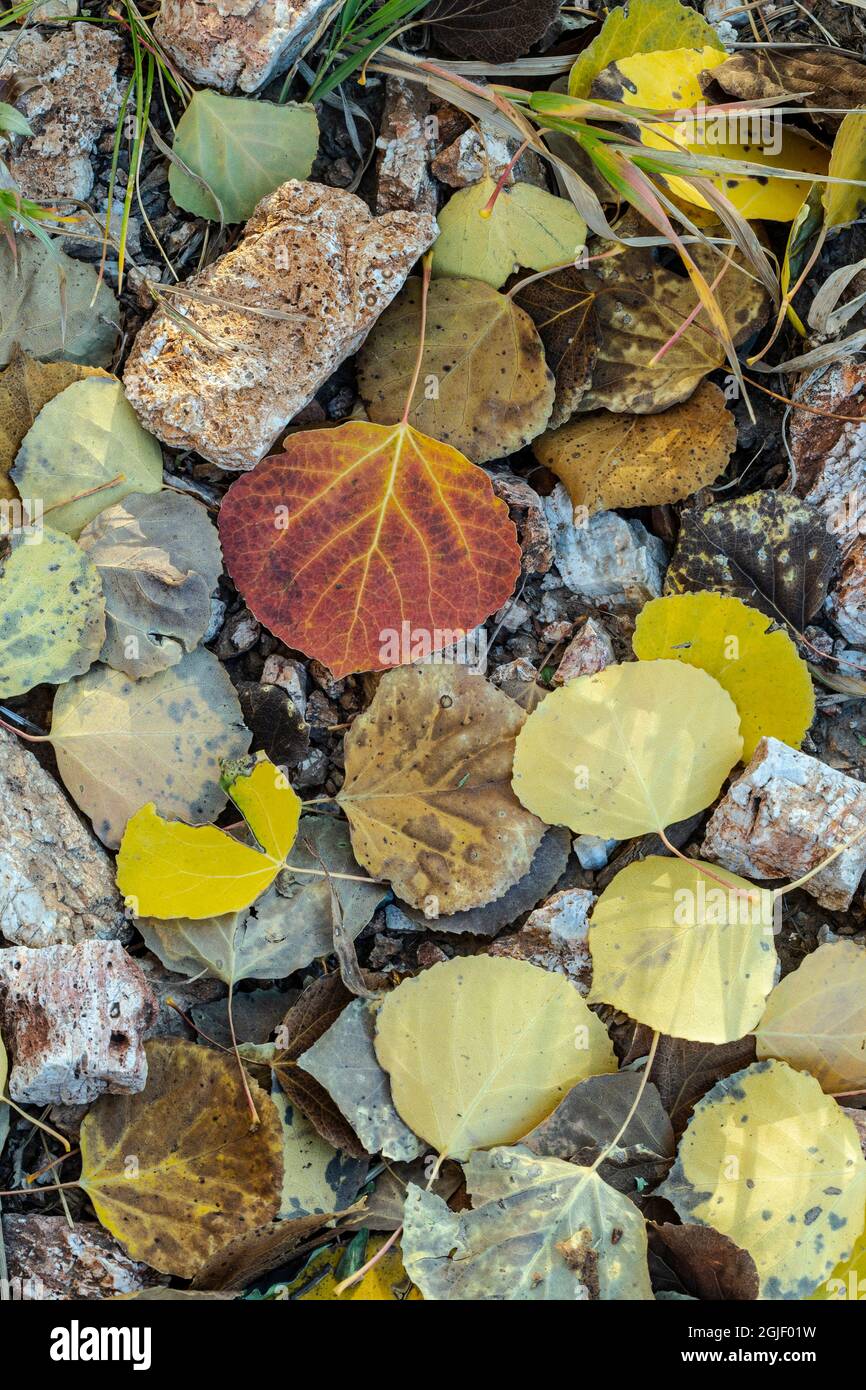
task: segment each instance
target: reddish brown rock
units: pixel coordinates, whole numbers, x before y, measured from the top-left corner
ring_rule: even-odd
[[[71,1228],[63,1216],[28,1214],[3,1214],[2,1224],[12,1296],[16,1298],[56,1301],[101,1300],[155,1286],[161,1277],[146,1266],[129,1258],[115,1240],[95,1222],[78,1222]]]
[[[554,684],[563,684],[580,676],[595,674],[614,662],[615,656],[611,640],[601,625],[589,617],[578,633],[571,641],[554,676]]]
[[[0,952],[0,1030],[13,1061],[8,1092],[17,1102],[35,1104],[80,1104],[94,1100],[104,1092],[119,1093],[142,1091],[148,1071],[142,1040],[157,1019],[157,1002],[140,968],[118,942],[87,941],[75,946],[62,945],[39,948],[11,947]]]
[[[355,353],[378,317],[404,283],[410,268],[438,233],[435,220],[428,215],[397,211],[375,219],[358,196],[311,182],[289,181],[259,203],[238,246],[186,283],[208,299],[184,301],[186,321],[199,332],[189,330],[158,309],[137,335],[123,376],[126,392],[144,427],[173,448],[192,449],[227,469],[252,468],[294,417],[345,358]]]
[[[530,574],[545,574],[551,569],[554,556],[552,535],[540,497],[526,481],[511,473],[499,473],[492,477],[494,492],[508,505],[518,531],[518,537],[521,547],[523,569]]]

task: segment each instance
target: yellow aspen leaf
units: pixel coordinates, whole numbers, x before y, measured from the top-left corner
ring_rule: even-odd
[[[822,196],[825,225],[832,229],[850,224],[859,216],[866,201],[866,187],[861,186],[866,177],[866,116],[863,112],[851,111],[845,116],[835,136],[828,171],[832,177],[844,180],[855,180],[859,182],[825,184]]]
[[[627,4],[615,6],[608,11],[600,32],[579,55],[570,72],[568,89],[571,96],[584,97],[589,95],[593,79],[612,62],[634,54],[643,54],[689,46],[717,45],[718,37],[716,31],[699,13],[677,0],[628,0]]]
[[[730,171],[701,170],[745,218],[785,222],[793,220],[809,192],[813,174],[827,174],[829,157],[827,149],[805,135],[782,127],[781,121],[770,113],[751,115],[722,112],[673,122],[640,123],[640,141],[646,148],[668,152],[682,152],[733,162]],[[592,94],[622,102],[625,107],[637,107],[662,112],[686,112],[698,106],[705,106],[699,75],[726,62],[728,55],[716,45],[637,54],[616,60],[597,80]],[[667,174],[664,179],[673,194],[703,208],[711,206],[686,178]],[[771,176],[773,168],[803,172],[803,180]],[[768,174],[748,174],[737,167],[739,161],[762,166]]]
[[[565,483],[574,507],[585,507],[590,514],[600,510],[662,505],[681,501],[711,483],[724,472],[737,442],[736,424],[726,405],[720,388],[704,380],[689,399],[657,414],[625,415],[605,410],[586,416],[579,416],[537,438],[532,446],[535,457]]]
[[[283,1166],[281,1121],[273,1102],[251,1077],[248,1082],[260,1120],[253,1128],[237,1064],[233,1055],[185,1041],[152,1040],[147,1044],[148,1080],[142,1093],[102,1096],[87,1114],[81,1126],[82,1187],[92,1201],[98,1219],[133,1257],[162,1272],[189,1279],[231,1239],[272,1219],[279,1212]]]
[[[639,614],[633,639],[634,651],[640,660],[673,659],[706,671],[729,693],[740,715],[744,762],[749,760],[761,738],[770,735],[798,749],[814,717],[814,692],[808,668],[787,633],[781,629],[771,631],[771,620],[736,597],[710,592],[699,592],[668,596],[650,601]]]
[[[506,957],[476,956],[441,963],[404,982],[385,997],[377,1018],[376,1055],[390,1077],[394,1105],[406,1124],[444,1156],[462,1158],[478,1148],[515,1142],[553,1111],[568,1091],[587,1076],[616,1071],[615,1056],[604,1026],[565,977]]]
[[[829,1094],[866,1088],[866,949],[854,942],[842,940],[821,945],[774,988],[755,1032],[758,1058],[775,1057],[813,1075]]]
[[[117,886],[139,917],[204,919],[244,910],[275,880],[294,841],[300,817],[301,802],[281,772],[261,753],[257,761],[241,760],[229,766],[222,786],[242,814],[260,849],[253,848],[214,826],[194,826],[162,820],[151,802],[139,810],[128,822],[117,857]]]
[[[286,1287],[287,1297],[301,1301],[411,1301],[423,1300],[420,1291],[410,1282],[403,1265],[399,1246],[396,1242],[360,1280],[340,1294],[336,1293],[337,1285],[347,1276],[338,1269],[346,1250],[341,1247],[335,1247],[315,1253],[301,1271]],[[365,1257],[368,1261],[378,1254],[387,1239],[386,1235],[375,1235],[367,1242]]]
[[[738,713],[732,699],[710,675],[678,662],[664,660],[612,665],[596,675],[579,678],[548,695],[526,721],[516,740],[512,786],[522,804],[548,824],[566,824],[575,832],[622,840],[660,830],[709,806],[742,752]]]
[[[866,1205],[866,1165],[855,1126],[836,1102],[823,1094],[817,1080],[778,1061],[761,1061],[722,1080],[700,1101],[682,1139],[676,1163],[657,1194],[670,1200],[683,1220],[712,1226],[751,1254],[758,1272],[762,1300],[807,1299],[841,1262],[849,1259],[862,1230]]]
[[[87,671],[98,657],[105,637],[105,601],[97,569],[70,538],[48,529],[42,535],[17,532],[12,537],[5,555],[0,553],[0,700],[21,694],[44,682],[59,684]]]
[[[520,266],[539,271],[573,262],[586,241],[586,224],[569,200],[557,197],[528,183],[516,183],[502,188],[490,213],[485,210],[497,186],[490,175],[453,194],[439,215],[440,234],[433,249],[433,274],[485,281],[496,290]]]
[[[603,892],[592,913],[589,941],[593,967],[592,1002],[610,1004],[659,1033],[692,1041],[720,1044],[742,1038],[759,1021],[774,980],[776,954],[773,942],[774,895],[714,865],[706,866],[725,886],[706,877],[696,861],[650,856],[621,870]]]
[[[840,1262],[829,1277],[810,1297],[816,1301],[842,1300],[857,1301],[866,1301],[866,1232],[857,1241],[849,1258]]]

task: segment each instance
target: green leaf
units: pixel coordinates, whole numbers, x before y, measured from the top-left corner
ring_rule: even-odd
[[[629,0],[628,5],[617,6],[610,10],[599,34],[579,56],[572,68],[569,79],[569,94],[578,97],[588,97],[595,77],[612,62],[633,55],[685,48],[719,47],[719,37],[711,25],[693,10],[677,0]]]
[[[101,512],[131,493],[157,493],[162,488],[162,454],[158,442],[142,428],[117,379],[92,376],[72,384],[44,406],[23,441],[10,474],[22,498],[42,498],[46,525],[75,536]]]
[[[0,101],[0,130],[26,136],[33,136],[33,131],[26,117],[13,106],[5,102]]]
[[[586,224],[571,202],[526,183],[518,183],[501,189],[490,215],[484,211],[497,185],[488,175],[477,183],[455,193],[439,215],[440,235],[435,244],[433,255],[433,275],[483,280],[495,289],[502,285],[519,265],[540,271],[572,262],[587,239]]]
[[[119,310],[112,291],[98,280],[93,267],[69,257],[54,245],[50,249],[37,240],[22,235],[15,238],[15,252],[5,238],[0,238],[0,366],[10,362],[16,345],[38,359],[61,359],[93,366],[106,366],[110,362],[116,341]]]
[[[222,96],[212,91],[197,91],[178,124],[173,145],[174,153],[197,179],[173,162],[169,172],[169,188],[174,202],[187,211],[211,220],[235,223],[249,218],[260,200],[290,179],[306,179],[310,174],[318,146],[318,122],[313,106],[288,103],[282,106],[260,100]]]
[[[25,692],[44,682],[58,684],[85,672],[97,658],[105,636],[105,603],[98,573],[83,552],[63,533],[46,530],[34,545],[29,542],[35,537],[18,533],[13,537],[8,555],[0,563],[0,698],[5,699]]]

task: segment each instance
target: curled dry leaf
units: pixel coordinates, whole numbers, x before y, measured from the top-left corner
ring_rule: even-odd
[[[389,639],[418,630],[426,642],[428,656],[454,642],[506,602],[519,572],[520,551],[506,505],[495,497],[489,477],[456,450],[401,424],[388,427],[357,421],[333,429],[304,431],[289,438],[287,452],[268,458],[233,484],[221,505],[220,532],[226,566],[255,616],[288,645],[317,658],[338,677],[357,671],[382,670],[395,663]]]
[[[411,1129],[444,1156],[464,1158],[475,1149],[518,1140],[545,1118],[576,1083],[589,1076],[617,1070],[613,1050],[603,1025],[565,977],[504,957],[476,956],[441,963],[400,984],[383,1001],[376,1020],[376,1055],[390,1077],[395,1109]]]
[[[76,803],[89,816],[100,839],[113,848],[119,845],[128,819],[147,802],[153,802],[160,812],[189,822],[213,820],[227,800],[219,781],[219,759],[244,754],[251,738],[243,723],[237,698],[225,669],[208,650],[199,649],[187,655],[173,668],[142,681],[134,681],[108,667],[99,665],[56,691],[49,737],[56,754],[60,775]]]
[[[820,946],[774,987],[755,1032],[758,1058],[777,1058],[815,1077],[827,1093],[866,1089],[866,949],[850,941],[840,940]]]
[[[632,416],[603,411],[576,419],[535,439],[532,449],[538,460],[558,476],[565,485],[575,508],[586,508],[590,514],[600,510],[662,505],[681,501],[711,483],[725,471],[737,441],[736,424],[718,387],[704,380],[687,400],[658,414]]]
[[[565,824],[577,833],[622,839],[659,831],[704,809],[714,800],[732,766],[739,760],[742,749],[738,715],[731,697],[706,673],[670,660],[612,665],[597,674],[578,678],[548,695],[527,720],[516,741],[512,785],[522,804],[549,824]]]
[[[759,1273],[761,1299],[807,1299],[840,1261],[849,1257],[863,1226],[866,1203],[866,1165],[854,1125],[812,1077],[777,1061],[763,1061],[720,1081],[699,1104],[681,1142],[675,1166],[658,1194],[670,1200],[684,1221],[696,1221],[720,1231],[752,1255]]]
[[[94,375],[68,386],[45,405],[21,444],[11,475],[21,497],[41,498],[50,526],[75,536],[102,511],[132,493],[156,493],[162,488],[162,456],[159,443],[142,429],[118,379]]]
[[[402,1246],[405,1269],[427,1299],[538,1301],[651,1300],[645,1222],[635,1206],[589,1169],[553,1158],[540,1158],[521,1147],[473,1154],[466,1166],[466,1180],[474,1209],[453,1214],[441,1198],[412,1185],[407,1193]]]
[[[97,568],[106,597],[107,634],[100,659],[136,680],[172,666],[198,645],[210,622],[210,599],[223,568],[217,532],[202,505],[190,498],[169,490],[155,494],[131,493],[124,501],[107,508],[84,528],[78,541]]]
[[[713,588],[734,595],[774,620],[787,622],[797,633],[803,631],[826,597],[832,573],[838,558],[838,546],[820,510],[807,502],[767,489],[727,502],[716,503],[703,509],[691,508],[684,513],[677,546],[666,575],[666,590],[673,593]]]
[[[774,895],[712,865],[712,871],[728,888],[703,876],[697,861],[650,856],[623,869],[606,888],[593,910],[588,938],[594,971],[590,1002],[610,1004],[658,1032],[694,1041],[721,1043],[737,1040],[753,1028],[762,1014],[773,983],[777,959],[773,943]]]
[[[639,659],[675,659],[708,672],[729,693],[738,710],[743,741],[743,761],[749,761],[762,736],[771,736],[799,748],[815,714],[815,697],[808,668],[785,630],[771,630],[768,618],[735,597],[705,591],[653,599],[639,614],[633,639],[634,650]]]
[[[502,186],[491,211],[487,206],[498,185],[488,174],[479,181],[454,193],[439,215],[440,234],[433,248],[433,275],[483,280],[496,289],[520,266],[540,271],[572,263],[586,242],[587,227],[572,203],[526,182]]]
[[[269,1096],[249,1080],[260,1123],[253,1129],[235,1057],[192,1043],[155,1040],[147,1043],[148,1081],[140,1094],[103,1096],[87,1113],[81,1128],[82,1175],[80,1181],[104,1227],[118,1239],[131,1256],[164,1273],[191,1279],[228,1240],[277,1216],[283,1168],[281,1122]]]
[[[532,318],[542,342],[547,362],[555,377],[555,399],[549,425],[554,428],[570,418],[590,385],[599,335],[594,292],[572,266],[531,281],[513,293],[514,302]]]
[[[514,739],[525,718],[517,706],[482,677],[455,663],[401,668],[383,676],[372,704],[354,723],[345,741],[345,782],[337,800],[348,818],[355,856],[373,878],[388,880],[401,899],[433,916],[480,906],[500,897],[527,872],[544,833],[543,823],[519,807],[510,785]]]
[[[409,419],[413,427],[482,463],[518,451],[546,427],[555,389],[538,334],[529,318],[513,301],[479,280],[443,279],[430,284],[423,358]],[[359,388],[371,419],[383,425],[400,419],[412,380],[419,345],[421,286],[419,279],[411,279],[377,322],[359,358]]]
[[[8,365],[0,375],[0,499],[14,499],[18,494],[8,477],[21,444],[44,405],[74,382],[93,375],[106,375],[101,369],[64,361],[40,362],[16,346],[13,351]]]
[[[98,573],[85,554],[66,535],[49,529],[42,533],[21,531],[13,535],[5,554],[0,553],[0,698],[5,699],[28,691],[41,682],[61,683],[87,671],[98,657],[105,635],[105,603]]]

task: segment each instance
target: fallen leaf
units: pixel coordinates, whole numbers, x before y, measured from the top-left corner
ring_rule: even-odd
[[[267,1222],[241,1234],[222,1246],[201,1266],[192,1284],[193,1289],[214,1291],[244,1289],[270,1271],[285,1264],[296,1249],[325,1226],[338,1213],[329,1213]]]
[[[786,98],[784,105],[801,104],[809,116],[809,121],[822,131],[835,132],[842,119],[841,114],[811,108],[846,108],[860,106],[866,71],[864,64],[829,47],[810,50],[757,49],[733,54],[726,62],[701,75],[701,86],[705,96],[711,99],[717,87],[728,97],[753,102]]]
[[[570,200],[559,198],[529,183],[504,184],[490,213],[485,210],[497,186],[495,180],[488,175],[453,194],[437,217],[441,231],[433,247],[433,275],[485,281],[495,289],[502,285],[519,265],[539,272],[573,262],[586,241],[587,226]]]
[[[363,1278],[338,1295],[335,1288],[350,1271],[344,1272],[340,1267],[346,1251],[338,1246],[315,1253],[300,1272],[286,1287],[286,1298],[299,1301],[407,1301],[422,1300],[422,1295],[409,1281],[402,1263],[399,1247],[395,1245],[379,1258]],[[367,1241],[364,1250],[364,1261],[373,1260],[382,1250],[386,1237],[378,1236]]]
[[[0,556],[0,698],[6,699],[25,692],[43,682],[59,684],[87,671],[98,657],[105,635],[105,602],[97,570],[74,542],[63,534],[47,529],[41,534],[14,533],[5,554]]]
[[[725,364],[725,347],[714,329],[708,325],[703,311],[683,329],[699,304],[691,280],[660,265],[648,248],[618,247],[601,242],[599,252],[614,251],[581,274],[586,288],[593,292],[600,338],[590,386],[576,406],[581,412],[603,408],[617,412],[646,414],[661,411],[689,398],[706,374]],[[736,346],[757,333],[769,314],[769,300],[763,288],[745,272],[738,252],[726,270],[718,257],[701,246],[693,247],[693,258],[710,282],[723,272],[714,292]],[[676,339],[658,363],[651,360],[677,334]]]
[[[318,1214],[326,1218],[333,1212],[341,1212],[352,1205],[366,1179],[367,1161],[340,1154],[318,1134],[304,1115],[292,1109],[280,1087],[273,1085],[271,1097],[281,1121],[284,1168],[279,1218],[283,1220],[293,1220]]]
[[[54,244],[50,249],[37,239],[18,234],[12,242],[0,238],[0,366],[11,361],[17,348],[37,359],[59,359],[90,366],[107,366],[111,360],[118,333],[119,311],[114,295],[92,266],[68,256]]]
[[[866,115],[853,110],[845,116],[836,134],[829,163],[828,173],[833,179],[854,180],[858,183],[825,183],[822,196],[825,226],[830,229],[846,226],[858,218],[866,202],[866,187],[861,186],[866,179],[866,155],[863,150],[866,139]],[[841,104],[837,98],[832,104],[837,106]],[[858,97],[858,105],[862,104],[862,97]]]
[[[144,803],[152,802],[162,814],[194,822],[212,820],[222,809],[227,798],[219,783],[219,759],[246,753],[250,737],[242,719],[236,695],[225,669],[207,649],[196,649],[168,671],[136,682],[101,664],[59,688],[55,696],[49,738],[55,752],[61,778],[78,806],[89,816],[101,841],[115,849],[120,843],[127,821]]]
[[[290,770],[295,768],[309,753],[309,726],[302,717],[288,692],[280,686],[252,681],[237,682],[236,688],[244,720],[252,733],[252,751],[263,751],[274,764]]]
[[[731,1043],[717,1045],[694,1042],[662,1035],[659,1040],[652,1072],[653,1081],[669,1114],[676,1135],[684,1130],[696,1103],[718,1080],[750,1065],[755,1059],[754,1037],[748,1036]]]
[[[307,1050],[298,1057],[298,1065],[310,1074],[330,1095],[369,1153],[381,1153],[385,1159],[409,1162],[424,1153],[424,1146],[401,1119],[393,1104],[388,1078],[377,1059],[374,1044],[374,1013],[368,1000],[356,999],[350,1002],[322,1036]]]
[[[620,103],[623,108],[636,107],[658,112],[700,112],[699,118],[637,124],[638,137],[643,147],[668,153],[690,153],[698,162],[696,173],[704,177],[747,219],[792,222],[808,193],[815,174],[826,174],[829,154],[821,144],[789,128],[765,129],[768,117],[760,115],[703,114],[703,94],[699,77],[706,72],[714,73],[728,61],[716,38],[710,46],[646,52],[617,60],[594,80],[592,96]],[[660,176],[672,195],[710,211],[713,205],[692,185],[685,169],[682,178],[669,173]],[[700,167],[701,157],[730,161],[730,170],[720,171]],[[773,177],[774,168],[804,172],[804,179]],[[767,171],[751,175],[737,166],[745,162]]]
[[[632,1110],[644,1081],[641,1075],[631,1072],[621,1072],[591,1077],[577,1084],[554,1111],[523,1139],[523,1144],[538,1156],[559,1159],[585,1168],[591,1167],[604,1150],[619,1136],[618,1141],[597,1169],[600,1178],[618,1191],[631,1196],[648,1185],[653,1186],[664,1177],[674,1157],[675,1145],[671,1124],[653,1084],[647,1083],[632,1116]],[[621,1129],[630,1115],[628,1126],[621,1135]]]
[[[169,189],[175,204],[194,215],[225,223],[237,223],[250,217],[260,200],[288,181],[308,179],[318,149],[319,129],[314,107],[288,102],[280,105],[260,99],[226,96],[210,90],[196,90],[176,126],[172,151],[180,163],[173,160],[169,168]]]
[[[627,5],[617,6],[609,11],[599,34],[582,52],[571,69],[568,89],[571,96],[588,97],[594,78],[610,63],[632,55],[688,47],[718,46],[718,36],[714,28],[700,15],[678,0],[630,0]]]
[[[559,17],[561,0],[433,0],[424,11],[423,20],[432,26],[430,31],[437,46],[461,59],[474,58],[486,60],[495,66],[524,56],[532,46],[540,40]]]
[[[13,499],[19,495],[8,477],[22,441],[45,404],[75,381],[94,375],[107,375],[99,369],[64,361],[42,363],[15,346],[8,365],[0,374],[0,499]]]
[[[525,718],[517,706],[482,677],[455,663],[401,668],[382,677],[371,706],[355,720],[345,740],[345,781],[337,799],[349,822],[354,856],[373,878],[388,880],[400,898],[434,916],[480,906],[500,897],[527,872],[544,833],[542,822],[521,810],[510,787],[514,739]]]
[[[442,1156],[464,1158],[474,1149],[515,1142],[546,1117],[574,1084],[588,1076],[617,1070],[614,1053],[604,1027],[566,978],[505,957],[476,956],[439,963],[413,979],[404,980],[384,1000],[377,1015],[376,1055],[390,1077],[394,1104],[403,1121]]]
[[[813,1078],[776,1061],[764,1061],[720,1081],[699,1104],[681,1142],[675,1167],[657,1194],[670,1200],[683,1220],[712,1226],[751,1254],[758,1270],[762,1300],[807,1299],[842,1259],[847,1259],[863,1227],[866,1204],[866,1165],[853,1124]]]
[[[515,303],[480,280],[444,279],[431,282],[421,370],[409,417],[412,427],[462,452],[476,464],[517,452],[547,426],[555,389],[538,334],[528,316]],[[372,421],[390,425],[401,417],[412,381],[419,344],[421,283],[413,277],[379,319],[359,356],[358,385]]]
[[[211,597],[223,570],[217,532],[200,502],[168,489],[154,494],[134,493],[98,514],[82,531],[78,542],[98,569],[106,599],[107,635],[100,659],[136,680],[175,665],[185,653],[195,649],[210,623]]]
[[[755,1031],[758,1059],[777,1058],[815,1077],[827,1093],[850,1092],[866,1087],[866,949],[850,941],[840,940],[821,945],[775,986],[767,1001],[767,1007]]]
[[[700,1299],[714,1301],[726,1300],[745,1301],[757,1299],[759,1290],[758,1274],[752,1257],[727,1237],[709,1227],[688,1223],[677,1225],[673,1223],[656,1224],[650,1223],[648,1229],[651,1271],[655,1290],[674,1288]]]
[[[344,1153],[357,1158],[366,1158],[367,1152],[327,1090],[308,1072],[299,1065],[298,1059],[316,1043],[336,1021],[353,997],[338,973],[313,980],[289,1009],[277,1034],[277,1048],[271,1064],[273,1074],[291,1104],[303,1113],[325,1140]]]
[[[508,926],[535,907],[550,894],[565,871],[571,847],[571,836],[563,827],[552,827],[545,833],[533,857],[529,870],[502,896],[483,906],[453,913],[433,919],[401,902],[396,903],[401,913],[420,929],[429,929],[450,934],[468,933],[491,938],[504,926]]]
[[[830,1278],[816,1289],[811,1298],[818,1301],[838,1300],[863,1301],[866,1291],[866,1232],[857,1241],[850,1256],[837,1265]]]
[[[192,825],[161,819],[151,801],[129,818],[117,856],[117,886],[136,916],[201,920],[243,911],[274,882],[295,839],[300,817],[301,802],[281,772],[261,755],[226,765],[220,785],[240,811],[258,847],[254,848],[212,825]]]
[[[252,1080],[248,1082],[260,1120],[253,1129],[235,1057],[187,1042],[154,1040],[147,1043],[148,1077],[145,1090],[136,1095],[104,1095],[90,1108],[81,1125],[82,1186],[102,1224],[132,1256],[165,1273],[191,1279],[228,1239],[277,1215],[283,1164],[280,1120],[272,1101]]]
[[[687,400],[658,414],[630,416],[604,411],[588,416],[581,416],[533,441],[534,456],[564,482],[574,507],[585,507],[590,514],[602,510],[664,505],[680,501],[715,481],[725,470],[737,442],[736,424],[718,387],[704,380]]]
[[[651,600],[639,614],[633,639],[634,650],[639,659],[674,659],[706,671],[729,693],[738,711],[743,742],[743,762],[749,761],[762,737],[772,736],[798,749],[815,715],[815,697],[808,668],[785,630],[770,631],[769,619],[736,597],[698,591]]]
[[[220,533],[226,565],[253,614],[288,645],[318,659],[338,677],[354,672],[385,669],[402,661],[401,634],[418,632],[427,657],[455,642],[507,601],[519,572],[520,551],[506,505],[495,497],[489,477],[457,451],[403,425],[387,427],[354,420],[335,429],[306,431],[290,437],[286,453],[270,457],[232,484],[220,508]]]
[[[839,550],[822,513],[809,503],[771,490],[764,490],[729,501],[687,510],[683,516],[678,542],[666,575],[665,590],[675,593],[707,588],[733,594],[774,620],[787,622],[797,632],[802,632],[825,599]]]
[[[719,1043],[735,1041],[751,1030],[760,1019],[773,984],[776,962],[773,936],[775,896],[714,865],[712,871],[729,889],[704,877],[696,861],[650,856],[619,871],[593,908],[588,934],[594,975],[589,1002],[609,1004],[658,1032],[695,1041]]]
[[[628,839],[667,827],[708,807],[743,750],[737,711],[729,695],[706,673],[678,662],[656,661],[613,665],[594,675],[581,677],[550,693],[530,716],[517,736],[512,784],[521,803],[548,824],[567,824],[576,834],[591,834],[606,839]]]
[[[162,486],[162,455],[158,442],[143,430],[118,381],[111,377],[92,376],[68,386],[44,406],[22,443],[10,476],[22,498],[41,498],[48,525],[75,536],[106,507],[118,502],[131,493],[158,493]],[[121,480],[107,487],[119,474]]]
[[[402,1226],[404,1205],[408,1186],[412,1183],[434,1192],[448,1203],[463,1185],[463,1171],[457,1163],[447,1160],[440,1165],[428,1183],[430,1165],[422,1158],[410,1164],[388,1164],[375,1182],[372,1193],[364,1198],[362,1207],[357,1213],[344,1219],[340,1228],[391,1232]]]
[[[594,291],[587,287],[577,271],[571,267],[533,280],[513,292],[513,301],[531,317],[541,338],[547,363],[555,377],[556,395],[548,426],[554,428],[570,418],[589,387],[598,347],[599,333]]]
[[[467,1186],[473,1200],[473,1210],[452,1213],[442,1199],[411,1185],[406,1200],[402,1249],[406,1271],[426,1299],[535,1301],[650,1300],[652,1296],[647,1267],[647,1239],[643,1218],[631,1202],[601,1180],[596,1172],[551,1158],[541,1159],[522,1148],[495,1148],[490,1152],[473,1154],[466,1166]]]

